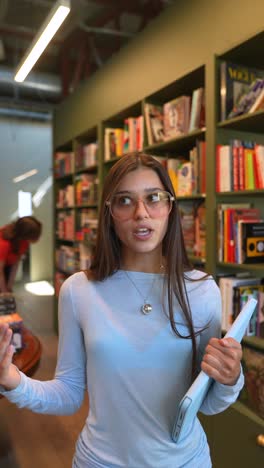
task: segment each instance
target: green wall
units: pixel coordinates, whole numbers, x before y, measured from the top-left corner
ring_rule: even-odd
[[[147,28],[143,31],[88,80],[81,85],[73,94],[63,101],[56,111],[54,117],[54,147],[60,146],[96,124],[145,97],[194,69],[205,63],[212,63],[213,57],[224,52],[263,30],[264,6],[264,0],[255,0],[253,4],[247,0],[179,0],[149,24]]]

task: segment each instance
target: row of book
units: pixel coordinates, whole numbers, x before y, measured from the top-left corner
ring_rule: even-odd
[[[206,255],[206,219],[205,221],[206,209],[204,203],[200,204],[193,201],[179,201],[179,209],[180,213],[184,239],[185,245],[186,250],[189,257],[199,257],[203,261],[205,261]]]
[[[75,234],[74,211],[72,210],[68,211],[64,211],[60,212],[57,214],[56,223],[56,235],[58,239],[63,240],[73,241],[75,237]]]
[[[156,159],[167,169],[176,195],[179,196],[187,196],[201,194],[205,194],[206,190],[206,142],[197,140],[195,147],[191,149],[188,155],[171,157],[155,156]]]
[[[98,201],[98,179],[97,175],[93,174],[85,174],[80,174],[75,177],[75,185],[71,184],[68,184],[64,187],[62,187],[57,190],[56,201],[56,208],[64,208],[73,207],[74,205],[79,206],[86,204],[96,204]]]
[[[264,108],[264,70],[251,67],[226,61],[222,61],[220,65],[220,117],[221,121],[235,117],[247,113],[252,113]]]
[[[55,254],[56,268],[63,274],[70,275],[77,271],[89,269],[90,267],[93,255],[94,249],[83,243],[81,243],[73,247],[63,245],[56,249]]]
[[[75,157],[75,170],[79,170],[83,169],[88,168],[97,164],[98,160],[98,144],[99,143],[95,142],[94,143],[90,143],[86,145],[79,145],[76,150]]]
[[[205,97],[204,88],[200,87],[193,91],[192,96],[186,95],[180,96],[163,104],[145,103],[144,106],[144,113],[146,124],[147,138],[148,146],[162,141],[166,141],[181,136],[205,126],[205,108],[204,101]]]
[[[90,174],[92,173],[86,174],[80,174],[76,176],[75,181],[75,197],[76,205],[78,206],[86,204],[97,204],[99,195],[98,190],[98,178],[96,174]]]
[[[142,151],[143,147],[144,137],[144,119],[142,115],[135,117],[130,117],[124,120],[123,126],[117,127],[106,127],[104,133],[104,160],[108,161],[117,157],[120,157],[128,152],[138,151]]]
[[[72,174],[74,171],[74,163],[75,165],[75,170],[79,170],[88,168],[97,164],[98,160],[98,143],[94,142],[86,145],[78,145],[74,156],[74,152],[56,152],[54,156],[54,174],[55,178],[62,177],[66,175]]]
[[[260,209],[251,207],[250,203],[222,204],[217,205],[217,223],[218,245],[218,260],[221,262],[228,262],[240,264],[247,263],[260,263],[264,262],[264,220],[262,219]]]
[[[98,224],[98,220],[97,211],[94,209],[82,209],[77,211],[75,215],[76,217],[76,226],[75,239],[78,241],[84,241],[89,244],[94,244],[96,239]]]
[[[74,188],[73,184],[67,184],[66,186],[57,190],[56,199],[56,207],[59,208],[64,208],[73,207],[74,205]]]
[[[258,302],[256,309],[253,315],[245,334],[248,336],[256,336],[264,338],[264,288],[263,279],[252,277],[242,278],[235,276],[231,276],[229,277],[221,277],[219,280],[219,284],[222,300],[222,329],[227,331],[230,327],[242,308],[249,298],[254,297]]]
[[[72,152],[56,152],[54,156],[54,176],[55,178],[62,177],[66,175],[72,174],[74,170],[74,153]]]
[[[246,142],[236,139],[231,141],[229,145],[217,145],[216,152],[216,191],[219,192],[262,189],[264,189],[264,146],[251,141]]]

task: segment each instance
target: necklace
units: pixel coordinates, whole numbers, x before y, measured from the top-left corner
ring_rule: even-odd
[[[155,277],[152,282],[150,289],[146,297],[144,297],[144,296],[126,270],[124,270],[124,272],[126,275],[128,279],[143,299],[144,303],[141,307],[140,310],[144,315],[148,315],[152,310],[152,305],[149,303],[148,298],[149,297],[157,278]],[[160,266],[161,270],[163,269],[163,265]]]

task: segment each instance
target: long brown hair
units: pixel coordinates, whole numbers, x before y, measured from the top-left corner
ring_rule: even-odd
[[[145,167],[151,169],[157,173],[166,191],[170,192],[175,198],[169,218],[167,231],[163,240],[162,253],[166,261],[167,293],[169,313],[169,317],[172,329],[176,335],[182,338],[192,340],[192,375],[194,378],[196,367],[197,354],[196,347],[196,337],[202,330],[195,332],[193,324],[192,315],[188,299],[185,282],[185,274],[193,269],[186,252],[182,230],[178,205],[173,187],[167,171],[157,159],[147,154],[134,152],[123,156],[117,163],[113,165],[105,179],[101,202],[99,218],[97,242],[93,262],[88,276],[97,281],[101,281],[110,276],[121,267],[121,244],[119,239],[116,234],[109,209],[106,203],[116,191],[120,183],[126,174],[141,167]],[[186,319],[189,334],[185,336],[178,331],[174,318],[173,305],[173,299],[175,295]]]
[[[2,237],[7,240],[11,242],[12,251],[16,254],[19,252],[19,245],[21,240],[35,241],[40,237],[42,229],[42,225],[40,221],[39,221],[33,216],[25,216],[18,219],[14,222],[6,225],[2,228]]]

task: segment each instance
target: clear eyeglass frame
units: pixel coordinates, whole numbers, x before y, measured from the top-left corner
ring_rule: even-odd
[[[146,210],[150,216],[155,217],[163,216],[164,214],[168,215],[171,211],[174,200],[175,202],[175,198],[170,192],[163,190],[155,190],[155,191],[148,193],[141,197],[134,193],[117,194],[112,196],[110,199],[105,202],[105,204],[109,209],[111,215],[114,219],[121,220],[127,220],[132,218],[139,201],[142,201]],[[119,206],[119,209],[115,209],[113,205],[114,201],[117,197],[125,199],[126,198],[132,199],[132,203],[128,205]],[[157,202],[151,199],[154,195],[163,196]],[[168,205],[165,203],[168,202]]]

